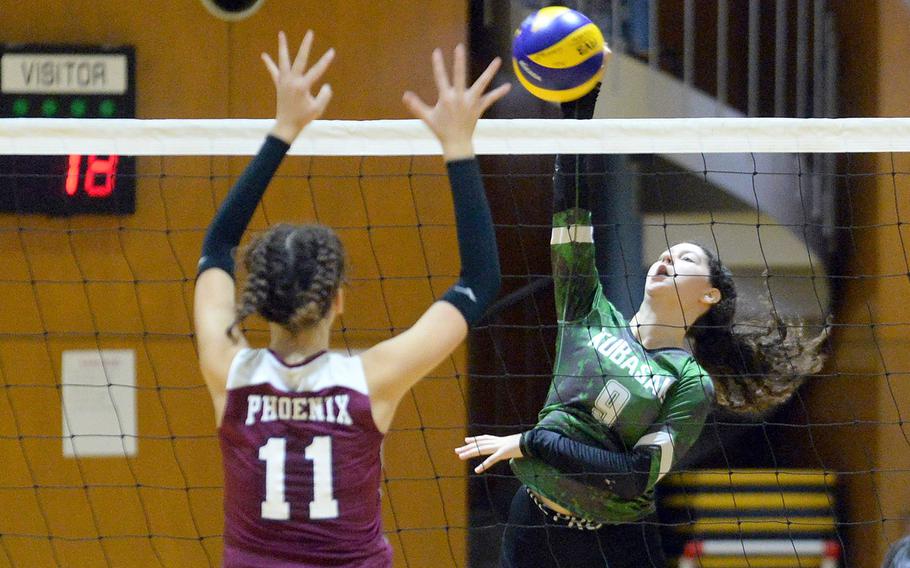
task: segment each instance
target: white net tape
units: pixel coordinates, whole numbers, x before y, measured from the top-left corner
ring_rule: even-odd
[[[539,119],[480,120],[475,137],[475,150],[479,155],[577,153],[632,154],[743,153],[825,153],[910,151],[910,118],[793,119],[781,118],[693,118],[685,119],[601,119],[573,122]],[[25,155],[85,153],[131,155],[254,155],[273,121],[261,119],[163,120],[141,119],[0,119],[0,154]],[[291,148],[290,155],[332,155],[391,156],[440,154],[440,147],[428,129],[418,120],[328,121],[314,121]]]

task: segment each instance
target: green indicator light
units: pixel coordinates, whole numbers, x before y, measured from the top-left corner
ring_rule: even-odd
[[[71,102],[70,109],[70,115],[75,118],[81,118],[85,116],[87,111],[87,106],[86,102],[82,99],[76,99]]]
[[[105,118],[109,118],[115,115],[116,111],[116,105],[113,101],[109,99],[105,99],[100,103],[98,108],[100,116]]]
[[[12,114],[16,117],[23,117],[27,115],[29,110],[29,104],[28,99],[20,98],[15,100],[12,106]]]
[[[41,109],[41,113],[46,117],[52,117],[56,115],[59,109],[59,103],[54,99],[46,99],[42,102]]]

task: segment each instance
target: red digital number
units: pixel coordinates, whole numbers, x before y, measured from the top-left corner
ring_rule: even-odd
[[[105,197],[111,194],[114,190],[117,165],[119,157],[115,155],[109,157],[105,160],[96,158],[96,156],[89,156],[87,169],[84,186],[89,196],[94,197]],[[104,181],[98,183],[99,178]]]
[[[101,198],[111,195],[115,189],[117,164],[120,156],[113,155],[103,159],[91,154],[88,158],[83,187],[85,191],[90,197]],[[82,155],[69,155],[65,185],[66,195],[74,196],[78,190]]]
[[[75,195],[78,189],[79,176],[79,172],[81,161],[81,155],[69,155],[68,162],[65,186],[66,194],[70,196]]]

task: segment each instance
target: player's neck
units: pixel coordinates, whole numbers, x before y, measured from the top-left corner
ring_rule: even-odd
[[[328,349],[331,327],[328,323],[322,322],[312,328],[303,330],[294,336],[281,326],[270,324],[271,335],[269,349],[279,356],[282,360],[289,364],[295,364],[306,360],[317,353]]]
[[[646,349],[664,348],[677,348],[688,349],[685,324],[682,312],[678,310],[667,313],[658,313],[650,303],[646,301],[641,304],[638,311],[630,321],[630,328],[632,333]]]

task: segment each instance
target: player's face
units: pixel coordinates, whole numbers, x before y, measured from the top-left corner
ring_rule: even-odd
[[[720,299],[719,291],[711,285],[709,261],[707,255],[699,245],[684,242],[675,245],[662,253],[651,266],[648,272],[645,289],[646,294],[654,298],[676,298],[687,316],[687,319],[696,318],[705,312]]]

